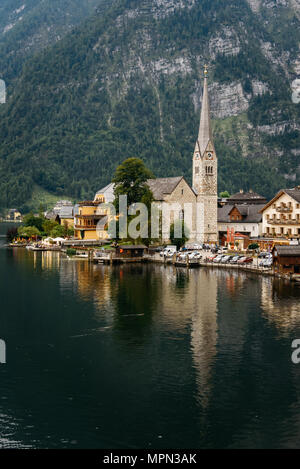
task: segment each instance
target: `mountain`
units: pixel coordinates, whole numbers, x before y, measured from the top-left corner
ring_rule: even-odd
[[[58,41],[86,18],[95,12],[97,6],[101,12],[107,5],[110,6],[113,0],[1,0],[0,9],[0,76],[4,76],[11,78],[21,70],[24,59],[44,48]]]
[[[8,102],[0,107],[0,205],[23,207],[36,186],[53,194],[67,194],[78,199],[92,197],[95,191],[110,181],[116,165],[129,156],[140,156],[157,176],[183,175],[191,182],[192,155],[198,130],[203,67],[206,62],[209,67],[209,87],[214,125],[214,138],[219,160],[219,189],[233,192],[241,188],[254,190],[270,198],[280,187],[291,187],[300,183],[300,142],[299,105],[292,101],[292,86],[300,71],[299,47],[300,33],[300,4],[296,0],[164,0],[115,0],[112,5],[100,10],[53,45],[27,59],[12,86],[8,83]]]

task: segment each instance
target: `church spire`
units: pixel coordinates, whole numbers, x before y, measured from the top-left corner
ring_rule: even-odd
[[[211,126],[209,101],[208,92],[207,76],[208,72],[207,66],[205,64],[204,75],[204,84],[203,93],[202,106],[200,124],[198,139],[199,150],[201,155],[203,155],[206,149],[208,144],[212,139]]]

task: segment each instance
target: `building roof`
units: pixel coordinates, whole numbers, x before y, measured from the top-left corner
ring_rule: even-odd
[[[63,206],[60,210],[58,214],[58,216],[62,219],[64,219],[73,218],[74,214],[74,207],[72,206]]]
[[[278,192],[273,199],[266,204],[263,208],[262,211],[263,211],[273,204],[279,198],[283,195],[286,194],[291,197],[297,202],[300,203],[300,186],[298,186],[292,189],[283,189]]]
[[[218,222],[229,223],[259,223],[262,221],[262,217],[261,210],[264,206],[263,204],[237,204],[233,206],[231,205],[225,205],[222,207],[218,208]],[[230,214],[235,206],[244,218],[241,220],[230,220]]]
[[[299,203],[300,203],[300,186],[297,187],[292,189],[285,189],[284,192],[291,197],[296,201]]]
[[[113,183],[109,183],[109,184],[105,186],[105,187],[98,191],[97,191],[96,195],[104,194],[106,192],[110,190],[114,190],[115,184]]]
[[[256,204],[254,203],[261,204],[265,204],[268,200],[264,197],[255,192],[251,191],[247,192],[241,191],[240,192],[233,195],[227,199],[227,203],[232,205],[238,203],[238,202],[245,203]]]
[[[275,250],[277,251],[278,255],[283,257],[288,256],[300,256],[300,245],[298,245],[293,246],[275,246],[274,249]]]
[[[122,245],[118,246],[118,249],[129,250],[136,250],[147,249],[147,246],[143,245]]]
[[[56,218],[57,216],[57,212],[53,210],[48,210],[50,211],[45,212],[45,218],[51,220]]]
[[[149,188],[153,194],[154,199],[157,200],[162,200],[164,199],[164,195],[171,194],[183,178],[182,176],[178,177],[162,178],[153,179],[149,179],[147,182]]]
[[[164,196],[172,193],[183,178],[183,176],[176,177],[172,177],[162,178],[151,179],[147,180],[147,184],[152,193],[155,200],[159,201],[164,200]],[[95,196],[95,200],[98,195],[103,194],[109,191],[114,191],[115,183],[110,183],[102,189],[97,192]],[[81,201],[80,204],[84,204]],[[196,192],[191,188],[192,191]]]

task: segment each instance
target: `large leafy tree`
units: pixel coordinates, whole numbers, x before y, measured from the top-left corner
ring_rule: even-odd
[[[138,158],[129,158],[117,167],[113,181],[116,184],[114,193],[115,191],[116,201],[120,195],[127,195],[128,205],[139,202],[151,192],[146,183],[148,179],[153,178],[153,173],[147,168],[142,160]]]
[[[147,184],[147,180],[154,177],[153,173],[147,168],[142,160],[138,158],[129,158],[123,162],[120,166],[117,167],[113,181],[115,184],[115,201],[114,203],[118,214],[119,212],[119,195],[127,195],[127,209],[132,205],[138,203],[144,203],[148,210],[148,218],[146,222],[148,226],[148,237],[134,240],[138,242],[142,240],[145,244],[149,244],[151,228],[150,224],[151,214],[151,204],[153,200],[153,195]],[[136,216],[128,216],[128,225],[132,219]],[[127,239],[130,239],[129,234]],[[117,229],[118,232],[119,225]]]

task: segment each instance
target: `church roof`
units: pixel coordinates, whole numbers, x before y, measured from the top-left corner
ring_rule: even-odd
[[[154,179],[150,179],[146,182],[153,195],[155,200],[162,200],[164,199],[164,195],[171,194],[183,178],[184,177],[180,176],[178,177],[160,178]]]
[[[204,85],[202,103],[201,115],[199,131],[198,140],[199,149],[202,156],[206,149],[208,144],[212,139],[211,123],[210,116],[210,111],[208,91],[207,76],[205,74]]]

